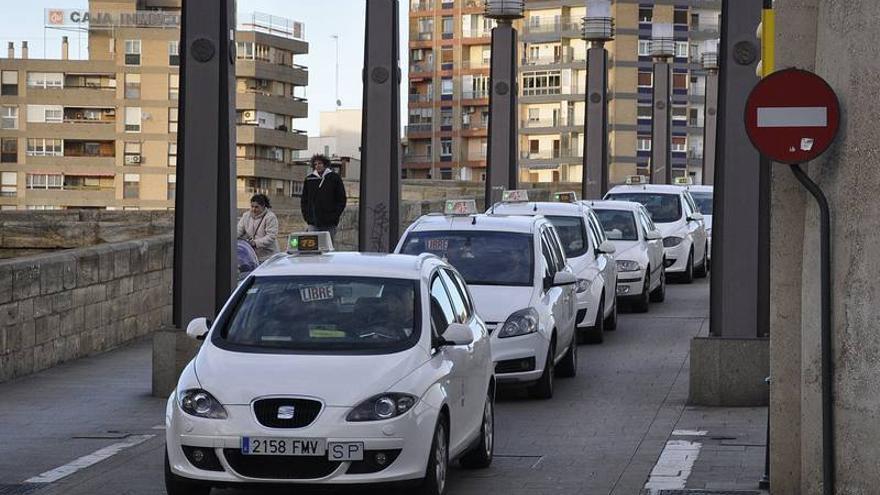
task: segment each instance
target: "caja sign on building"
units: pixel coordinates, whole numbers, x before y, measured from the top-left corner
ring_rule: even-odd
[[[46,8],[45,13],[45,27],[77,27],[94,29],[127,28],[179,28],[181,20],[180,12],[148,11],[122,12],[109,12],[67,9]]]

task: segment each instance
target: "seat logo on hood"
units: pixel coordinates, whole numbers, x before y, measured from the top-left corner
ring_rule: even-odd
[[[277,415],[277,419],[282,420],[293,420],[295,413],[295,407],[291,405],[287,405],[278,407]]]

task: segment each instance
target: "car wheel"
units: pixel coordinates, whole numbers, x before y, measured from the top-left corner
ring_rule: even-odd
[[[706,246],[704,250],[704,255],[702,261],[699,266],[695,270],[694,276],[697,278],[703,278],[707,277],[708,273],[708,246]]]
[[[464,467],[470,469],[477,469],[488,468],[492,462],[494,450],[494,398],[491,389],[487,394],[486,400],[484,408],[483,420],[480,432],[480,442],[474,449],[464,455],[460,460],[460,464]]]
[[[532,397],[538,399],[552,399],[553,393],[555,368],[554,364],[555,350],[555,341],[551,341],[547,355],[543,373],[539,380],[530,388],[529,392]]]
[[[445,419],[442,415],[437,423],[426,470],[425,476],[418,491],[419,495],[443,495],[446,490],[449,457],[447,428]]]
[[[691,250],[688,257],[687,264],[685,270],[682,275],[682,279],[683,283],[689,284],[694,281],[694,259],[693,250]]]
[[[571,378],[577,375],[578,360],[577,351],[577,342],[575,337],[573,336],[568,351],[558,365],[556,370],[560,377]]]
[[[615,299],[611,314],[606,318],[604,322],[604,326],[605,330],[609,331],[613,331],[617,329],[617,303]]]
[[[579,337],[578,338],[580,343],[598,344],[604,342],[604,296],[600,301],[597,311],[597,315],[593,326],[583,329],[578,332]]]
[[[166,447],[164,459],[164,476],[166,492],[169,495],[209,495],[211,491],[211,486],[194,481],[175,475],[171,470]]]
[[[637,300],[633,301],[633,311],[639,313],[645,313],[649,311],[650,275],[650,266],[646,271],[645,278],[642,291]]]
[[[662,302],[665,300],[666,290],[666,278],[665,267],[661,271],[660,279],[660,283],[657,288],[652,291],[650,295],[650,302]]]

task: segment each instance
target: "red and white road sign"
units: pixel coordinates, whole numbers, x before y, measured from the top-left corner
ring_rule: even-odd
[[[810,72],[797,69],[788,69],[774,73],[760,81],[752,91],[746,103],[745,116],[745,126],[751,142],[763,155],[777,162],[792,164],[813,160],[827,150],[836,136],[840,121],[840,112],[838,99],[831,87],[820,77]]]

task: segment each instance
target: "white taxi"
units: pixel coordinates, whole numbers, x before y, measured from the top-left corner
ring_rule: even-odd
[[[576,286],[577,308],[576,321],[580,341],[600,344],[603,340],[604,330],[615,330],[617,325],[617,308],[615,295],[618,271],[615,262],[615,246],[607,240],[598,219],[587,204],[578,202],[574,192],[555,193],[553,202],[529,202],[525,190],[517,201],[503,201],[493,206],[491,210],[496,215],[542,215],[552,223],[556,230],[569,263],[578,279]]]
[[[709,250],[708,257],[711,261],[712,231],[713,207],[714,186],[708,185],[692,185],[687,188],[704,220],[704,223],[708,239]]]
[[[495,385],[488,330],[474,310],[469,290],[456,270],[436,256],[381,255],[333,252],[328,233],[292,234],[289,253],[281,253],[263,263],[236,290],[212,324],[202,317],[192,321],[186,330],[189,336],[204,341],[196,357],[186,367],[166,407],[166,487],[169,494],[207,494],[213,485],[258,484],[294,484],[343,485],[401,482],[417,486],[417,493],[437,495],[445,493],[448,463],[455,458],[468,467],[487,467],[493,458]]]
[[[665,298],[666,279],[664,261],[664,249],[662,245],[662,235],[653,223],[647,210],[640,203],[620,201],[590,201],[589,205],[598,218],[607,237],[616,247],[615,256],[618,274],[616,293],[618,301],[631,303],[631,307],[638,312],[646,312],[649,308],[649,302],[662,302]]]
[[[695,277],[705,277],[708,272],[708,240],[703,223],[703,218],[685,187],[676,185],[647,184],[647,177],[635,176],[627,179],[627,185],[614,186],[605,196],[605,200],[632,201],[640,203],[646,207],[652,219],[663,235],[663,245],[665,249],[666,274],[679,274],[685,283],[691,283]]]
[[[554,226],[544,217],[508,216],[477,214],[472,199],[461,208],[462,201],[449,201],[446,209],[451,215],[427,215],[420,218],[406,230],[395,251],[406,254],[433,253],[455,266],[465,279],[474,297],[476,309],[489,327],[496,379],[501,383],[528,384],[533,397],[546,399],[553,396],[554,375],[557,371],[563,376],[574,376],[577,371],[577,346],[575,330],[575,290],[576,278],[568,264]]]

